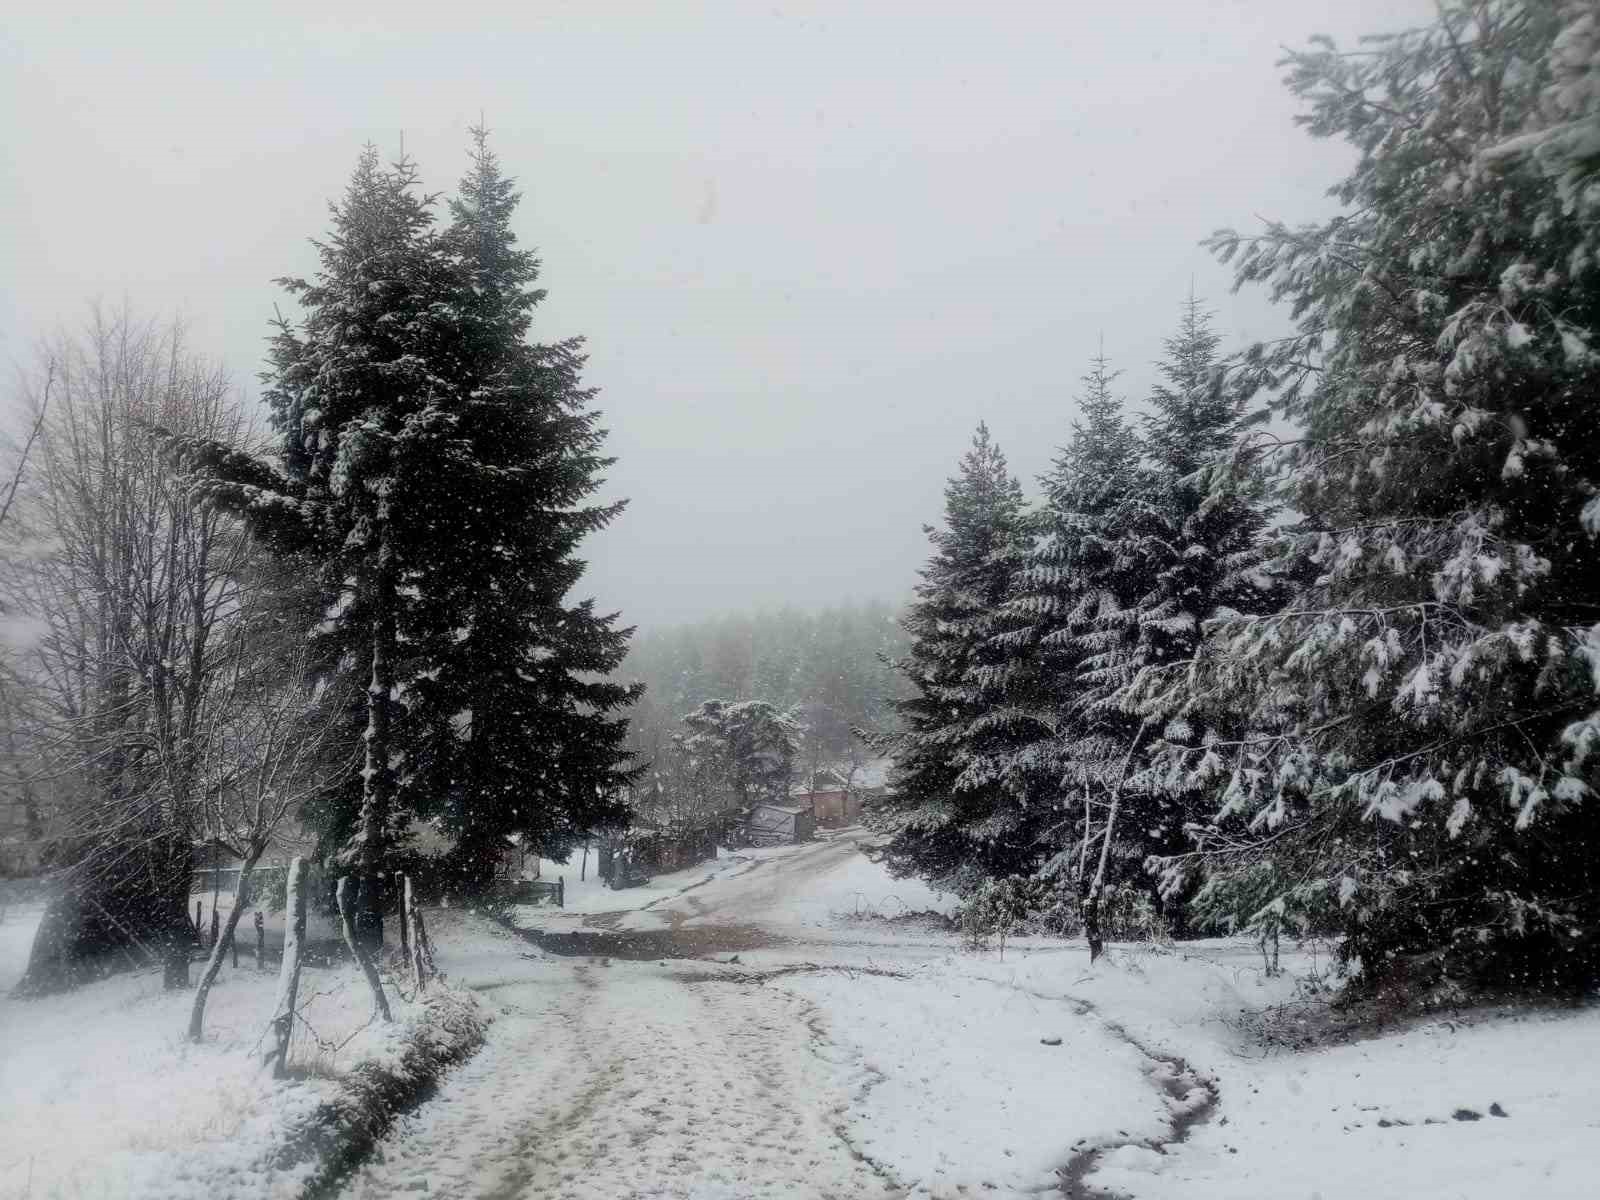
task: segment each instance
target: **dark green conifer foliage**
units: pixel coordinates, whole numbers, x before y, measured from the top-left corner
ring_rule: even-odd
[[[1253,736],[1198,756],[1193,769],[1221,782],[1224,802],[1203,847],[1215,881],[1203,898],[1258,929],[1278,919],[1330,921],[1372,987],[1394,981],[1448,999],[1467,987],[1592,986],[1600,970],[1600,755],[1600,625],[1600,423],[1593,412],[1600,367],[1600,193],[1566,152],[1600,121],[1600,93],[1593,89],[1594,5],[1448,0],[1433,23],[1344,54],[1325,40],[1289,57],[1289,87],[1304,100],[1309,131],[1348,140],[1361,157],[1335,193],[1348,210],[1321,226],[1216,235],[1214,246],[1244,282],[1261,282],[1295,307],[1297,336],[1246,356],[1246,380],[1274,393],[1281,413],[1304,431],[1286,461],[1292,501],[1306,518],[1277,548],[1297,590],[1283,613],[1223,623],[1203,686],[1248,702]],[[1250,893],[1253,879],[1271,885],[1242,908],[1226,892]]]
[[[1082,642],[1103,610],[1121,608],[1128,590],[1117,572],[1117,523],[1137,478],[1141,445],[1111,387],[1117,376],[1102,353],[1083,378],[1072,436],[1040,481],[1044,502],[1033,520],[1034,539],[1024,550],[1008,596],[997,643],[1007,654],[1006,701],[1029,717],[1016,723],[1019,734],[999,769],[1030,796],[1045,875],[1057,884],[1078,877],[1083,863],[1082,840],[1092,831],[1085,817],[1085,799],[1099,811],[1128,732],[1123,718],[1108,719],[1090,704],[1094,692],[1084,676],[1086,652]]]
[[[397,699],[416,664],[415,646],[426,638],[425,621],[439,617],[418,604],[425,586],[418,586],[434,531],[431,514],[446,494],[454,412],[461,394],[458,276],[434,232],[430,200],[418,192],[416,166],[405,159],[385,169],[374,147],[363,152],[342,202],[333,206],[329,240],[318,244],[320,268],[314,280],[280,280],[304,310],[299,326],[282,319],[271,349],[264,393],[280,436],[286,486],[242,496],[236,489],[253,481],[221,471],[211,497],[246,501],[242,511],[260,531],[282,549],[309,554],[316,565],[324,616],[317,633],[326,661],[348,664],[367,678],[358,813],[331,796],[324,803],[335,826],[350,833],[338,855],[361,878],[357,933],[371,945],[381,943],[382,883],[396,824],[396,768],[403,760]]]
[[[986,427],[981,424],[956,476],[947,483],[944,525],[925,529],[936,550],[921,572],[921,581],[903,622],[912,645],[899,667],[913,693],[897,705],[901,727],[884,745],[895,757],[891,796],[885,803],[879,820],[891,834],[886,859],[898,873],[916,872],[960,889],[984,878],[1026,872],[1034,868],[1038,848],[1017,819],[1018,806],[1002,784],[983,777],[962,779],[968,768],[1012,735],[1004,713],[996,719],[999,679],[990,669],[1001,665],[1003,650],[991,644],[1016,563],[1016,546],[1029,538],[1022,494]]]
[[[1213,803],[1205,785],[1171,766],[1174,758],[1214,737],[1225,708],[1190,691],[1190,673],[1203,647],[1205,624],[1220,613],[1269,611],[1278,602],[1274,583],[1261,569],[1267,512],[1263,480],[1240,443],[1249,423],[1238,391],[1225,387],[1209,315],[1199,300],[1189,297],[1159,368],[1162,381],[1152,392],[1140,439],[1144,457],[1109,523],[1110,580],[1089,630],[1080,636],[1094,734],[1110,742],[1094,741],[1082,774],[1106,786],[1106,766],[1125,776],[1116,842],[1124,868],[1144,874],[1146,856],[1179,852],[1187,847],[1186,826]],[[1181,908],[1173,904],[1168,915],[1181,925]]]
[[[515,247],[507,223],[516,198],[480,139],[453,224],[442,234],[408,160],[385,169],[373,147],[363,153],[323,243],[316,278],[280,280],[302,305],[301,321],[280,320],[264,382],[280,444],[276,462],[213,443],[172,440],[197,471],[196,499],[237,510],[279,554],[305,564],[317,590],[312,636],[326,670],[359,675],[366,689],[351,732],[363,744],[359,791],[334,790],[306,810],[330,851],[362,878],[358,931],[369,943],[381,940],[381,886],[398,836],[414,815],[443,814],[450,829],[479,850],[504,833],[525,832],[541,848],[553,848],[560,835],[624,816],[615,796],[627,777],[619,747],[626,727],[609,716],[632,693],[597,680],[620,660],[627,635],[585,603],[566,607],[563,597],[583,573],[575,545],[618,510],[580,505],[598,484],[600,429],[577,382],[578,344],[537,347],[523,343],[536,263]]]
[[[621,794],[636,774],[623,747],[628,722],[618,714],[637,698],[638,690],[607,680],[623,659],[631,631],[570,594],[585,570],[578,545],[621,513],[624,503],[592,504],[603,470],[615,460],[601,455],[605,434],[590,391],[581,387],[582,340],[543,345],[529,341],[533,310],[542,298],[535,255],[518,247],[511,221],[521,198],[489,147],[486,129],[474,129],[471,163],[454,200],[443,246],[463,279],[462,399],[454,417],[448,501],[431,507],[429,603],[441,613],[428,627],[444,640],[426,650],[439,671],[416,681],[415,717],[440,734],[423,742],[432,751],[410,780],[411,808],[439,815],[459,841],[455,861],[464,883],[481,883],[506,835],[518,834],[528,848],[559,855],[576,837],[627,821]]]

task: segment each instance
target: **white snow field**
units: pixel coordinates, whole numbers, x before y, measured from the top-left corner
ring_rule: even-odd
[[[1286,953],[1290,976],[1266,981],[1250,944],[1215,940],[1166,951],[1119,945],[1091,969],[1082,942],[1030,938],[974,953],[937,923],[902,914],[950,910],[950,898],[889,875],[859,851],[865,835],[848,831],[802,846],[736,853],[638,889],[569,889],[579,907],[520,909],[525,938],[455,908],[432,917],[441,965],[496,1015],[483,1050],[445,1076],[436,1094],[397,1126],[342,1190],[352,1200],[415,1195],[455,1198],[1015,1197],[1049,1195],[1298,1200],[1594,1197],[1600,1174],[1600,1010],[1587,1009],[1435,1021],[1330,1049],[1268,1052],[1239,1018],[1297,997],[1296,977],[1326,963]],[[251,1166],[289,1104],[314,1103],[316,1086],[264,1087],[249,1052],[270,1004],[223,974],[204,1047],[181,1042],[183,997],[163,997],[157,976],[126,976],[49,1003],[0,1001],[0,1197],[297,1195],[298,1178],[262,1178]],[[326,990],[323,1036],[366,1019],[355,979],[321,971],[310,990]],[[15,970],[26,945],[14,911],[0,930],[1,970]]]
[[[356,967],[304,968],[299,995],[304,1019],[291,1044],[291,1065],[317,1073],[298,1081],[275,1082],[258,1066],[275,997],[278,965],[269,958],[267,972],[259,972],[248,954],[236,969],[225,964],[207,1000],[204,1041],[195,1045],[184,1038],[194,992],[164,992],[159,969],[118,975],[63,995],[21,1001],[8,995],[24,970],[42,905],[13,906],[0,924],[0,1200],[136,1197],[206,1200],[216,1197],[291,1197],[299,1194],[303,1171],[276,1171],[265,1162],[291,1119],[309,1113],[335,1090],[334,1078],[360,1062],[386,1059],[397,1052],[409,1025],[423,1010],[389,988],[395,1020],[389,1027],[370,1022],[373,1006]],[[475,934],[486,943],[506,935],[485,927]],[[204,963],[193,964],[190,979],[198,980]]]

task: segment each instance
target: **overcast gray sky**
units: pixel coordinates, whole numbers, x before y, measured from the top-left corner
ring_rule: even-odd
[[[467,128],[483,110],[505,164],[526,191],[518,231],[544,258],[540,338],[585,334],[617,464],[608,489],[633,501],[618,525],[590,543],[588,593],[647,626],[732,609],[906,595],[928,547],[919,526],[940,516],[942,486],[981,417],[1029,485],[1067,435],[1078,380],[1100,337],[1136,401],[1191,282],[1212,303],[1229,346],[1284,328],[1260,295],[1235,296],[1197,241],[1218,225],[1322,216],[1346,153],[1299,132],[1276,66],[1280,48],[1324,31],[1346,40],[1426,18],[1427,0],[1118,0],[1004,5],[901,3],[555,4],[511,5],[372,5],[373,17],[345,17],[337,4],[31,4],[0,28],[0,109],[9,114],[0,195],[0,356],[21,362],[44,330],[79,319],[93,296],[188,316],[196,347],[226,360],[251,396],[279,276],[313,269],[310,246],[365,141],[416,155],[431,188],[450,189],[463,167]]]

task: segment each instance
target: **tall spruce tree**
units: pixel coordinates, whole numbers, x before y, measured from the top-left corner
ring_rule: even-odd
[[[525,846],[554,855],[591,830],[627,822],[623,793],[636,774],[623,747],[628,722],[619,714],[641,691],[606,679],[624,658],[631,630],[617,627],[617,615],[597,613],[593,601],[569,599],[586,566],[577,553],[582,539],[615,520],[625,503],[590,504],[612,459],[601,455],[606,430],[578,376],[584,359],[580,338],[547,345],[529,341],[533,310],[542,299],[535,254],[519,247],[511,224],[521,196],[505,176],[480,126],[442,241],[466,288],[457,301],[465,313],[461,401],[454,414],[448,501],[432,504],[428,601],[441,615],[430,627],[441,640],[426,652],[439,669],[414,683],[416,718],[439,735],[420,741],[430,752],[408,781],[409,808],[438,815],[456,838],[457,884],[482,884],[508,834],[519,835]]]
[[[276,460],[259,459],[219,443],[172,439],[197,471],[196,499],[240,512],[274,550],[305,563],[317,586],[320,619],[310,634],[326,670],[357,672],[365,679],[359,797],[335,790],[310,807],[328,850],[361,877],[358,935],[370,945],[381,941],[382,882],[398,832],[413,815],[443,813],[471,850],[506,832],[526,832],[545,848],[562,834],[623,817],[616,791],[626,782],[621,722],[611,715],[633,692],[593,679],[619,662],[627,635],[586,603],[567,607],[562,598],[583,571],[573,552],[582,534],[609,521],[616,507],[581,507],[598,482],[600,430],[576,381],[580,359],[575,342],[544,348],[523,345],[535,262],[515,249],[506,223],[516,198],[481,141],[453,223],[441,234],[409,160],[385,168],[369,146],[334,217],[315,280],[281,280],[303,307],[301,322],[280,321],[265,381],[280,446]]]
[[[1013,577],[997,645],[1008,652],[1007,702],[1029,714],[1029,723],[1016,722],[1022,734],[1007,751],[1006,769],[1033,798],[1041,850],[1049,855],[1040,869],[1054,883],[1081,876],[1092,823],[1088,814],[1102,809],[1114,761],[1122,745],[1121,721],[1109,725],[1088,703],[1093,693],[1084,675],[1086,652],[1082,639],[1094,631],[1097,614],[1121,606],[1116,568],[1116,522],[1132,492],[1140,459],[1139,441],[1111,388],[1116,376],[1102,352],[1084,375],[1072,437],[1040,480],[1044,501],[1033,522],[1034,537]]]
[[[1108,583],[1089,630],[1078,637],[1096,739],[1080,772],[1121,799],[1120,828],[1112,831],[1123,863],[1144,875],[1146,857],[1185,850],[1187,824],[1212,801],[1204,783],[1173,765],[1185,752],[1216,737],[1216,724],[1227,720],[1214,695],[1193,693],[1187,681],[1203,644],[1204,625],[1221,613],[1266,611],[1275,604],[1274,584],[1260,569],[1267,513],[1262,476],[1235,452],[1248,422],[1240,394],[1224,386],[1209,314],[1192,295],[1183,306],[1178,331],[1169,339],[1142,428],[1143,461],[1108,521]],[[1182,924],[1182,905],[1168,903],[1168,918]]]
[[[1247,699],[1256,731],[1231,747],[1213,747],[1209,769],[1225,782],[1224,804],[1204,848],[1221,891],[1255,873],[1273,883],[1255,913],[1300,913],[1334,922],[1369,986],[1400,978],[1449,993],[1465,987],[1592,983],[1600,969],[1600,755],[1600,624],[1600,424],[1592,416],[1600,363],[1600,195],[1563,156],[1547,162],[1536,150],[1600,118],[1600,90],[1571,86],[1590,75],[1567,60],[1581,26],[1592,32],[1593,6],[1450,0],[1432,25],[1372,42],[1356,57],[1323,42],[1289,58],[1289,86],[1308,106],[1302,121],[1314,135],[1347,139],[1362,157],[1335,192],[1348,211],[1319,227],[1218,234],[1213,244],[1244,282],[1264,282],[1299,315],[1298,336],[1248,356],[1249,379],[1276,392],[1280,412],[1304,430],[1288,456],[1292,500],[1306,519],[1281,540],[1282,565],[1300,584],[1282,614],[1230,619],[1220,631],[1206,685]]]
[[[261,492],[254,472],[230,476],[226,457],[213,461],[220,479],[208,492],[213,501],[233,502],[271,542],[315,561],[324,617],[316,633],[325,661],[352,664],[366,679],[360,800],[356,819],[332,806],[350,832],[337,857],[359,877],[357,934],[368,947],[382,944],[383,877],[397,816],[397,697],[419,667],[414,650],[441,615],[424,608],[425,587],[418,586],[434,533],[433,515],[448,489],[453,416],[462,392],[459,276],[436,234],[430,200],[419,192],[415,164],[403,159],[387,169],[371,145],[362,153],[342,202],[333,206],[329,240],[317,244],[320,264],[316,278],[280,280],[304,310],[299,325],[280,320],[263,389],[281,440],[282,479]]]
[[[1016,794],[981,770],[968,775],[968,770],[1014,736],[995,672],[1005,652],[992,643],[1017,560],[1016,547],[1029,537],[1021,489],[985,425],[980,425],[955,477],[947,483],[944,526],[925,528],[934,548],[903,621],[912,646],[898,665],[913,693],[897,705],[900,729],[883,743],[895,759],[891,795],[880,811],[880,823],[891,833],[886,852],[891,869],[903,874],[915,872],[965,891],[985,877],[1027,873],[1036,866],[1037,848],[1021,819]]]

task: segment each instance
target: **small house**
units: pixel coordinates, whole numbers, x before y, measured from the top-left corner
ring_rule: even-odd
[[[813,810],[816,826],[822,828],[839,828],[856,823],[860,819],[862,798],[859,790],[852,785],[852,778],[833,768],[824,768],[813,773],[808,781],[798,785],[791,791],[790,800],[794,805],[809,806]]]
[[[627,886],[632,882],[644,882],[649,876],[686,869],[702,862],[716,860],[718,843],[717,828],[708,823],[669,822],[662,824],[639,818],[626,833],[602,837],[599,844],[599,877],[615,887]]]
[[[757,803],[751,810],[747,826],[750,844],[757,846],[770,846],[796,843],[813,839],[816,828],[816,815],[809,803],[791,803],[787,804]]]

